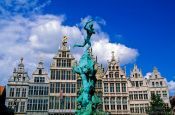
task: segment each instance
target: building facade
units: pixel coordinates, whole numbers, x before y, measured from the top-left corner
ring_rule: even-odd
[[[126,115],[130,113],[129,102],[128,104],[129,98],[127,85],[127,80],[125,71],[119,66],[119,61],[116,61],[114,56],[114,52],[112,52],[112,59],[108,63],[107,72],[106,70],[105,74],[102,79],[103,95],[103,110],[109,113],[114,115],[119,114],[123,115],[124,114]]]
[[[166,107],[170,107],[169,93],[168,86],[164,78],[165,77],[162,77],[160,73],[156,67],[153,69],[152,75],[149,77],[148,81],[148,85],[150,96],[148,97],[151,97],[151,95],[155,94],[160,96],[163,100],[166,106]]]
[[[79,91],[82,85],[80,77],[74,73],[73,74],[72,68],[76,63],[76,61],[72,54],[71,55],[70,49],[67,44],[67,38],[64,36],[61,46],[56,54],[53,58],[50,67],[50,73],[49,77],[47,73],[44,69],[43,62],[40,61],[36,69],[33,73],[31,80],[25,70],[22,57],[17,69],[15,68],[12,76],[8,81],[6,92],[6,100],[5,104],[10,108],[14,109],[16,115],[55,115],[71,115],[75,114],[76,106],[76,99]],[[149,79],[144,78],[140,69],[139,70],[136,64],[127,79],[125,69],[121,68],[118,60],[116,60],[114,56],[114,52],[112,52],[112,56],[110,61],[109,61],[105,72],[104,69],[98,62],[96,58],[92,55],[92,48],[90,51],[91,55],[95,62],[95,67],[97,71],[96,76],[97,80],[96,85],[96,94],[102,99],[102,104],[99,108],[113,115],[146,115],[146,111],[150,103],[152,94],[156,94],[161,96],[167,107],[170,107],[168,87],[165,80],[161,75],[157,68],[153,69],[152,75],[150,75]]]
[[[28,86],[29,77],[26,71],[25,70],[23,62],[23,58],[22,57],[19,64],[18,65],[18,69],[14,68],[13,74],[8,81],[6,95],[6,106],[10,107],[8,108],[13,108],[16,115],[26,115],[27,105],[28,92],[28,88],[29,84]]]
[[[72,67],[75,63],[75,59],[70,52],[70,48],[67,46],[67,42],[66,37],[64,37],[60,48],[57,53],[53,58],[52,63],[50,69],[51,73],[50,78],[50,84],[49,103],[49,115],[71,115],[75,113],[76,103],[76,99],[77,95],[76,90],[77,78],[75,74],[72,70]]]
[[[38,65],[35,71],[33,72],[32,77],[29,82],[29,90],[28,94],[27,109],[27,115],[48,115],[48,110],[49,94],[49,81],[48,74],[44,69],[43,63],[41,60],[38,64]]]
[[[133,71],[132,69],[129,79],[128,77],[128,87],[129,97],[130,111],[131,115],[134,114],[132,115],[138,114],[142,115],[146,114],[146,110],[149,105],[150,99],[150,95],[149,90],[148,83],[147,79],[143,78],[143,77],[142,73],[140,69],[138,69],[137,65],[134,65]]]

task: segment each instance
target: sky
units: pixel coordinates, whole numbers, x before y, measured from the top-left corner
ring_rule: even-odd
[[[127,71],[127,75],[129,75],[130,71],[133,67],[133,64],[137,64],[142,71],[145,77],[150,74],[155,66],[157,67],[161,74],[161,75],[165,77],[169,86],[170,95],[175,95],[175,60],[174,62],[175,57],[174,53],[175,49],[175,6],[175,0],[94,0],[38,0],[2,0],[0,3],[0,39],[1,43],[0,48],[0,66],[1,70],[0,75],[2,79],[0,84],[5,85],[12,74],[13,68],[17,66],[21,57],[24,57],[24,61],[26,69],[29,73],[30,78],[36,66],[36,65],[41,57],[44,61],[46,69],[49,73],[49,66],[60,45],[61,40],[64,35],[68,35],[70,48],[75,43],[83,42],[83,37],[85,33],[82,28],[86,21],[90,19],[94,19],[94,27],[96,31],[96,34],[92,36],[92,46],[94,55],[98,56],[98,62],[106,66],[107,62],[111,57],[111,52],[114,51],[116,56],[120,59],[121,66],[126,66]],[[79,59],[83,51],[80,49],[70,49],[77,60]]]

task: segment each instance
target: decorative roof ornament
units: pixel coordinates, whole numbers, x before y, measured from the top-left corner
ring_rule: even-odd
[[[62,40],[62,45],[65,46],[66,46],[68,37],[66,36],[64,36]]]

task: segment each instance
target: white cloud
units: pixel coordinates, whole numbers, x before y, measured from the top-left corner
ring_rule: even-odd
[[[126,46],[122,44],[118,44],[112,43],[109,42],[109,39],[105,38],[99,40],[94,42],[92,47],[95,55],[98,55],[96,56],[100,58],[98,58],[100,63],[105,63],[103,62],[107,63],[107,60],[111,60],[112,55],[112,51],[116,52],[115,53],[116,60],[119,60],[116,58],[119,58],[120,63],[123,64],[131,63],[131,62],[135,61],[135,60],[138,55],[138,53],[136,49],[129,48]]]
[[[147,72],[145,76],[144,77],[144,78],[149,79],[152,74],[152,72]]]
[[[175,93],[175,81],[173,80],[168,81],[165,77],[165,80],[167,84],[169,89],[170,95],[174,95]]]
[[[83,48],[72,48],[73,44],[78,43],[83,43],[84,37],[86,35],[85,30],[81,29],[86,20],[90,18],[90,17],[83,18],[81,23],[77,26],[73,26],[65,25],[63,23],[65,19],[64,15],[57,16],[53,15],[43,15],[35,13],[36,14],[29,17],[22,16],[24,14],[19,14],[17,10],[11,11],[7,11],[5,7],[0,4],[0,11],[3,16],[8,16],[2,13],[8,12],[7,14],[11,16],[9,19],[7,19],[0,17],[0,31],[1,29],[0,38],[1,43],[0,48],[0,69],[1,67],[0,77],[1,79],[0,84],[5,85],[12,74],[14,66],[15,68],[19,61],[20,57],[24,57],[25,68],[29,73],[30,78],[32,72],[35,68],[35,66],[40,57],[42,57],[45,63],[48,72],[52,58],[56,53],[61,43],[61,39],[65,34],[68,38],[68,44],[71,48],[72,53],[78,60],[83,52]],[[101,26],[106,24],[106,22],[98,17],[94,23],[94,27],[96,30],[96,34],[92,36],[91,41],[92,39],[93,54],[97,55],[100,63],[107,64],[107,60],[110,60],[112,51],[117,52],[114,54],[119,55],[121,62],[121,64],[125,64],[130,63],[134,61],[138,55],[138,50],[130,48],[122,44],[110,43],[110,39],[107,33],[102,31]],[[43,3],[43,5],[36,5],[35,1],[33,4],[34,8],[39,9],[48,3]],[[32,6],[25,6],[29,8]],[[6,3],[7,5],[10,3]],[[30,9],[29,12],[30,15]],[[23,1],[26,2],[28,1]]]

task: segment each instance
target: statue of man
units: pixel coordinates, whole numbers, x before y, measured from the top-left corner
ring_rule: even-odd
[[[87,37],[84,39],[84,43],[82,45],[80,44],[75,44],[74,47],[83,47],[87,44],[89,45],[87,46],[86,51],[91,47],[91,44],[90,39],[93,33],[94,35],[95,33],[93,26],[93,22],[92,24],[93,20],[89,20],[88,23],[87,21],[84,27],[84,29],[85,29],[87,33]]]

